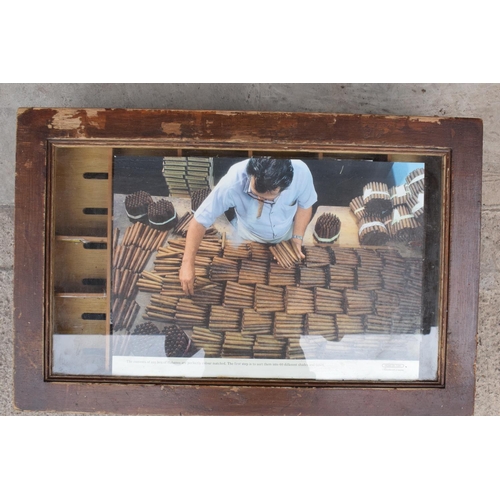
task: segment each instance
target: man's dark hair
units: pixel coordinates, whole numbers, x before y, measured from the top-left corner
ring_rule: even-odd
[[[246,171],[249,176],[254,176],[255,180],[255,189],[260,193],[265,193],[269,191],[273,191],[279,187],[281,192],[291,184],[293,177],[293,167],[290,159],[276,159],[268,157],[251,157],[247,165]]]

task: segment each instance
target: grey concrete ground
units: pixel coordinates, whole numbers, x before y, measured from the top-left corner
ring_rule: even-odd
[[[500,191],[500,165],[497,159],[500,152],[500,84],[392,84],[0,84],[0,226],[3,230],[3,236],[0,240],[0,415],[20,415],[24,413],[13,410],[13,328],[12,324],[13,232],[16,108],[21,107],[105,107],[248,110],[391,114],[398,115],[448,116],[482,118],[484,126],[483,203],[480,305],[475,408],[475,415],[500,415],[500,299],[497,292],[500,281],[500,203],[497,196]]]

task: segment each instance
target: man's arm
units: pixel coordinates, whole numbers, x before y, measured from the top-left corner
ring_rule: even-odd
[[[296,214],[294,220],[292,241],[302,258],[306,256],[302,253],[301,249],[303,241],[298,238],[294,238],[293,236],[299,236],[303,237],[308,224],[311,220],[312,216],[312,206],[306,209],[302,208],[298,206]]]
[[[186,237],[185,249],[179,274],[180,282],[183,290],[186,295],[194,295],[195,267],[195,259],[201,242],[207,229],[193,218],[190,223]]]

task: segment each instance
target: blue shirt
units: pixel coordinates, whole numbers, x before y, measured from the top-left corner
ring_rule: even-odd
[[[266,240],[274,240],[284,236],[290,230],[298,207],[309,208],[317,201],[317,194],[315,190],[311,173],[306,164],[300,160],[291,160],[294,172],[290,186],[281,192],[273,204],[264,203],[260,217],[257,217],[259,208],[259,201],[249,195],[250,179],[246,172],[246,167],[249,160],[247,159],[233,165],[195,212],[194,218],[206,228],[210,227],[220,215],[230,208],[234,207],[239,225],[243,225],[244,230]]]

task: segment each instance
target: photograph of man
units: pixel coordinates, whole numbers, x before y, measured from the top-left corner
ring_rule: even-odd
[[[217,218],[232,207],[236,216],[231,222],[235,228],[237,236],[243,240],[274,244],[290,239],[302,256],[301,250],[304,233],[312,217],[313,204],[317,201],[317,194],[315,190],[311,173],[308,167],[303,161],[294,159],[278,159],[266,157],[257,157],[241,161],[233,165],[195,212],[187,233],[185,250],[179,275],[180,282],[186,295],[194,295],[195,265],[195,258],[206,230],[214,223]]]

